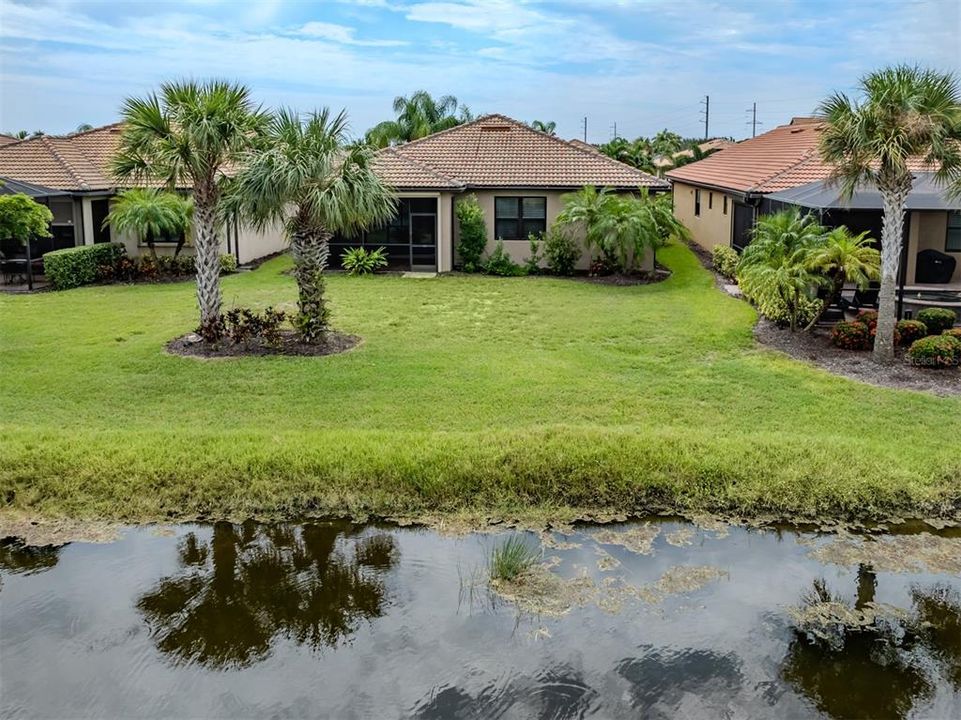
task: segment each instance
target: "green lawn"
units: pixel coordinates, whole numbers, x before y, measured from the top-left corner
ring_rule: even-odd
[[[330,277],[329,288],[336,328],[363,336],[363,345],[348,354],[324,358],[253,358],[207,361],[165,355],[163,343],[193,327],[195,314],[192,284],[93,287],[58,293],[0,297],[0,503],[35,514],[132,519],[178,516],[321,512],[548,511],[567,507],[616,509],[675,508],[842,515],[949,512],[961,507],[961,401],[873,387],[840,379],[755,346],[751,334],[753,309],[720,293],[688,249],[673,245],[658,255],[675,272],[671,280],[649,287],[619,288],[558,279],[449,276],[432,279]],[[290,304],[295,296],[286,258],[224,280],[226,304]]]

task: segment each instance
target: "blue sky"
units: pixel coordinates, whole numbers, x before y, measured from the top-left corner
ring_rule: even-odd
[[[650,134],[665,126],[688,136],[703,133],[700,100],[711,95],[711,135],[749,136],[747,108],[756,101],[762,130],[809,112],[831,90],[851,90],[860,74],[880,65],[906,61],[961,72],[961,0],[766,0],[759,2],[584,0],[551,2],[495,0],[356,0],[296,1],[182,0],[178,2],[0,1],[0,129],[68,132],[82,122],[96,125],[114,122],[123,97],[147,93],[163,80],[180,77],[227,77],[247,83],[262,102],[307,110],[324,105],[347,108],[356,134],[391,114],[392,97],[422,88],[436,94],[453,94],[476,113],[501,112],[523,120],[555,120],[562,137],[581,137],[581,120],[586,114],[590,141],[609,140],[615,121],[620,135]]]

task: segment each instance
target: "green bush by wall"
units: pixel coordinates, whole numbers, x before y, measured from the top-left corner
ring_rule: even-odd
[[[52,251],[43,255],[44,271],[55,289],[61,290],[93,283],[99,279],[98,268],[102,266],[113,267],[125,253],[125,247],[120,243],[99,243]]]

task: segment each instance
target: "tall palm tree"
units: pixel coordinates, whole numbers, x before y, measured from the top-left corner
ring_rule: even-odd
[[[549,121],[533,120],[530,126],[534,130],[545,133],[552,136],[556,134],[556,121]]]
[[[249,90],[241,85],[215,80],[206,82],[185,81],[162,84],[159,96],[154,93],[145,98],[127,98],[122,107],[123,128],[118,148],[112,161],[112,171],[118,181],[159,182],[171,190],[177,187],[190,187],[193,193],[198,303],[200,311],[200,333],[207,341],[219,338],[221,297],[219,273],[218,209],[226,169],[239,160],[256,141],[268,118],[251,100]]]
[[[327,108],[303,118],[291,110],[280,110],[270,121],[263,145],[245,156],[244,167],[231,183],[230,202],[257,228],[277,222],[285,223],[295,265],[294,275],[298,285],[298,312],[295,323],[305,342],[317,342],[327,330],[328,316],[324,295],[324,273],[327,263],[330,237],[337,233],[352,235],[371,226],[387,222],[396,212],[394,192],[381,181],[372,169],[373,150],[365,144],[349,143],[347,117],[343,111],[333,117]]]
[[[366,137],[367,142],[377,147],[385,147],[389,145],[411,141],[474,119],[466,105],[458,105],[458,99],[451,95],[445,95],[435,100],[426,90],[418,90],[409,97],[403,96],[396,96],[392,105],[397,119],[382,122],[369,130]]]
[[[919,158],[935,168],[936,177],[944,183],[952,183],[961,189],[961,90],[954,75],[903,65],[872,72],[860,80],[859,88],[864,97],[860,102],[838,92],[820,104],[818,114],[827,122],[820,143],[821,156],[835,167],[830,178],[840,184],[843,195],[850,198],[860,183],[872,183],[880,191],[883,205],[881,248],[882,261],[878,327],[874,348],[874,360],[882,364],[894,360],[894,328],[896,321],[896,289],[899,273],[906,199],[912,188],[913,178],[909,163],[912,158]]]
[[[191,200],[174,193],[153,188],[135,188],[120,193],[103,223],[104,228],[109,225],[120,232],[130,231],[136,235],[140,241],[146,242],[152,256],[156,258],[155,239],[164,236],[175,236],[179,237],[174,256],[179,255],[183,242],[183,234],[189,229],[193,208]]]
[[[682,149],[683,145],[683,138],[676,133],[672,132],[665,128],[657,133],[652,140],[651,143],[654,154],[659,155],[670,156]]]
[[[844,225],[829,231],[820,244],[812,248],[807,257],[807,268],[825,276],[829,279],[828,292],[821,311],[811,322],[809,327],[813,326],[823,313],[839,299],[845,283],[854,283],[863,290],[872,282],[880,278],[880,253],[874,246],[874,241],[867,231],[854,236]]]

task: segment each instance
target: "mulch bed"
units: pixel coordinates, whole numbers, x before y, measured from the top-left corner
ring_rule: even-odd
[[[670,277],[671,272],[665,268],[659,267],[652,272],[629,274],[625,274],[617,273],[609,275],[576,275],[571,277],[574,279],[596,284],[618,286],[628,286],[652,284],[663,281]]]
[[[261,342],[253,341],[243,344],[235,344],[225,340],[214,344],[204,342],[198,335],[191,333],[170,341],[166,347],[168,353],[187,357],[208,358],[258,357],[267,356],[323,356],[343,353],[358,345],[361,339],[357,336],[332,331],[327,333],[323,341],[315,344],[306,344],[301,342],[298,334],[290,330],[281,332],[280,341],[274,345],[267,345]]]
[[[897,359],[893,365],[885,366],[875,364],[871,358],[871,353],[845,350],[834,347],[830,342],[830,329],[818,327],[809,332],[798,331],[792,334],[788,328],[781,328],[763,317],[755,327],[754,335],[757,341],[764,345],[778,350],[798,360],[809,362],[830,372],[852,379],[884,387],[930,392],[940,396],[961,395],[961,368],[930,369],[914,366],[907,361],[902,348],[896,349]]]

